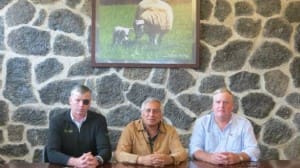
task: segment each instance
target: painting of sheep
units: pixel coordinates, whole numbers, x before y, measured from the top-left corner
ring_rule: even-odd
[[[198,30],[199,25],[196,21],[201,19],[194,9],[200,6],[199,0],[92,0],[92,13],[91,42],[92,66],[111,67],[109,66],[120,67],[177,67],[183,65],[196,65],[198,58],[197,56],[199,43]]]
[[[167,3],[161,0],[142,0],[138,5],[133,26],[135,30],[137,40],[145,33],[149,36],[149,40],[151,44],[157,45],[157,44],[161,43],[163,35],[172,29],[174,16],[173,15],[173,10],[171,6]]]

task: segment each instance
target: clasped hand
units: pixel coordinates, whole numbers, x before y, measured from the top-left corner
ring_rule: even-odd
[[[239,158],[237,154],[230,152],[222,152],[218,153],[215,153],[211,154],[211,157],[212,163],[220,164],[229,165],[234,164],[239,162]]]
[[[77,168],[96,168],[98,165],[99,164],[96,158],[90,153],[92,152],[87,152],[89,153],[85,153],[79,157],[74,159],[74,167]]]
[[[159,167],[162,167],[171,163],[172,162],[172,158],[169,155],[165,154],[153,153],[155,154],[152,154],[144,156],[140,156],[138,159],[139,159],[139,163],[143,164],[143,165]]]

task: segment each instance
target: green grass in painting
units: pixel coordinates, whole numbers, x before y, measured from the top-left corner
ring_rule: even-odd
[[[183,3],[183,4],[173,6],[174,18],[173,29],[164,36],[161,44],[154,46],[149,44],[149,40],[146,34],[138,42],[126,47],[122,46],[112,46],[112,36],[114,27],[117,26],[132,27],[136,9],[136,5],[120,5],[100,6],[97,19],[100,24],[99,28],[96,33],[99,42],[96,47],[97,53],[96,60],[106,61],[121,62],[143,62],[152,61],[156,63],[170,63],[170,60],[175,61],[173,63],[177,62],[192,63],[193,61],[192,50],[192,46],[195,40],[193,33],[192,13],[191,4],[187,4]],[[130,34],[129,39],[133,41],[134,39],[134,30]]]

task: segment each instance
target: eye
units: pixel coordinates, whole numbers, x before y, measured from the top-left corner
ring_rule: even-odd
[[[91,100],[85,99],[83,101],[84,106],[85,105],[89,105],[90,101]]]
[[[147,109],[143,110],[147,113],[150,113],[152,111],[154,113],[159,113],[160,111],[160,109]]]
[[[150,113],[151,111],[151,109],[145,109],[145,112]]]

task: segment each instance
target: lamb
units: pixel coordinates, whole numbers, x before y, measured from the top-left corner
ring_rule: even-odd
[[[164,35],[164,34],[171,30],[173,25],[173,11],[170,5],[167,3],[161,0],[142,0],[138,5],[136,13],[135,20],[133,25],[135,31],[136,39],[137,40],[141,38],[144,33],[148,34],[150,43],[151,43],[155,45],[160,44]]]
[[[130,30],[133,30],[133,28],[124,27],[120,26],[116,26],[115,28],[114,26],[113,37],[113,45],[125,45],[129,39],[128,38]]]

